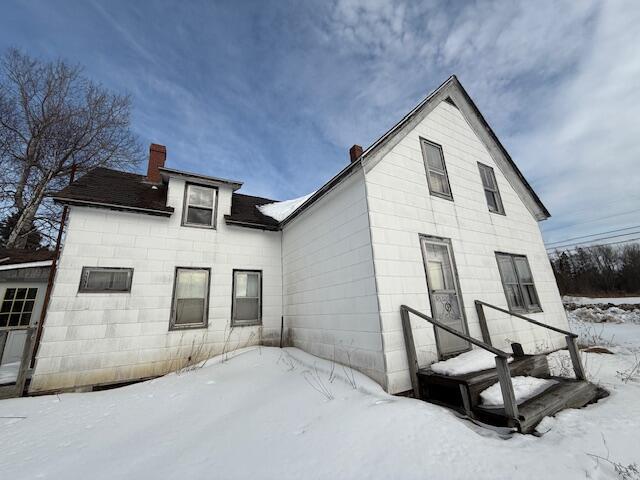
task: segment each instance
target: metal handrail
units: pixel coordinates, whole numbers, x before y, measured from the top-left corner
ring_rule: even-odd
[[[484,340],[486,343],[491,344],[490,335],[488,329],[487,323],[483,308],[485,306],[501,312],[524,320],[535,325],[540,326],[564,335],[568,350],[571,358],[572,364],[576,379],[581,380],[586,380],[586,373],[580,357],[577,342],[578,335],[574,333],[543,323],[524,316],[516,312],[513,312],[479,300],[475,300],[475,304]]]
[[[441,323],[427,315],[405,305],[401,305],[400,310],[407,353],[410,374],[414,397],[420,399],[421,397],[417,374],[419,367],[417,360],[416,350],[410,320],[409,313],[413,314],[437,327],[442,329],[477,346],[494,354],[495,355],[496,369],[503,399],[503,403],[506,415],[518,421],[519,416],[518,412],[518,408],[511,378],[508,360],[511,355],[494,347],[489,344],[469,336]]]
[[[510,311],[485,302],[479,300],[475,300],[475,305],[482,305],[493,309],[516,317],[524,320],[530,323],[549,329],[573,338],[579,338],[576,334],[553,326],[543,323],[527,317],[516,312]]]
[[[412,308],[405,305],[401,305],[401,310],[406,310],[440,328],[454,335],[471,343],[492,353],[497,356],[504,358],[509,358],[511,354],[496,348],[484,342],[469,336],[450,327]]]

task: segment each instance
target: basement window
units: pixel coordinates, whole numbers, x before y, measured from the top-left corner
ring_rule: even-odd
[[[85,267],[83,266],[79,290],[80,293],[115,293],[130,292],[133,272],[132,268]]]
[[[187,183],[185,189],[185,198],[182,224],[185,226],[192,226],[206,228],[215,228],[216,220],[217,188],[191,184]]]
[[[232,323],[233,326],[261,325],[261,312],[262,272],[255,270],[234,270],[233,275]]]
[[[478,165],[488,207],[490,212],[504,215],[505,213],[493,168],[478,162]]]
[[[503,253],[497,253],[496,256],[506,298],[510,310],[516,311],[533,312],[540,312],[542,311],[530,268],[526,256]]]
[[[453,200],[443,154],[441,146],[432,142],[420,138],[424,162],[426,170],[428,183],[430,194],[444,198],[449,200]]]
[[[176,270],[170,324],[170,330],[208,327],[208,300],[210,288],[210,269],[206,268],[200,268],[178,267]]]

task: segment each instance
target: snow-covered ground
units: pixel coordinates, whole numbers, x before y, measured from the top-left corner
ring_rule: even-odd
[[[640,304],[640,297],[586,297],[564,296],[562,301],[565,303],[574,303],[579,305],[598,304],[611,304],[615,305],[628,304]]]
[[[434,478],[451,479],[552,479],[617,478],[611,463],[591,457],[591,453],[625,465],[640,463],[640,375],[627,380],[623,372],[630,372],[640,353],[640,324],[597,324],[616,339],[624,326],[630,339],[623,346],[616,343],[606,345],[614,354],[582,353],[589,377],[611,391],[611,396],[581,410],[568,410],[542,423],[543,437],[515,434],[508,436],[477,426],[440,407],[412,399],[390,396],[368,377],[295,349],[257,348],[244,349],[223,363],[218,357],[199,369],[109,391],[0,400],[0,479],[108,479],[121,478],[150,479],[290,479]],[[569,362],[566,350],[550,355],[555,373],[564,373]]]

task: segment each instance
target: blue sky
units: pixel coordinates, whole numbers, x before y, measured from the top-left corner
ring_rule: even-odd
[[[296,197],[314,190],[348,163],[348,148],[355,143],[367,146],[452,73],[457,75],[554,216],[542,225],[548,242],[640,224],[640,130],[636,112],[640,111],[640,2],[620,1],[601,3],[587,0],[569,1],[384,2],[375,0],[215,2],[211,1],[3,1],[0,19],[0,50],[13,45],[42,58],[62,57],[85,66],[87,75],[114,90],[130,93],[134,99],[133,126],[144,144],[155,142],[168,146],[168,166],[242,180],[244,192],[279,199]]]

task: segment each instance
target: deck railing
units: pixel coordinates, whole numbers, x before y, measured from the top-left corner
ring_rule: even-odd
[[[432,324],[434,329],[439,328],[470,343],[494,354],[497,374],[501,389],[505,414],[511,418],[518,420],[518,408],[512,383],[508,361],[510,354],[494,347],[486,342],[476,339],[458,331],[436,320],[425,314],[403,304],[400,309],[403,330],[412,386],[415,398],[421,398],[418,380],[418,372],[419,368],[414,338],[409,315],[410,313]]]
[[[577,342],[578,335],[574,333],[543,323],[527,317],[516,312],[510,311],[476,299],[475,304],[479,320],[484,342],[491,345],[491,341],[484,310],[484,306],[509,315],[526,321],[532,324],[563,334],[565,338],[575,374],[577,380],[586,380],[586,376],[582,362],[579,353]]]

